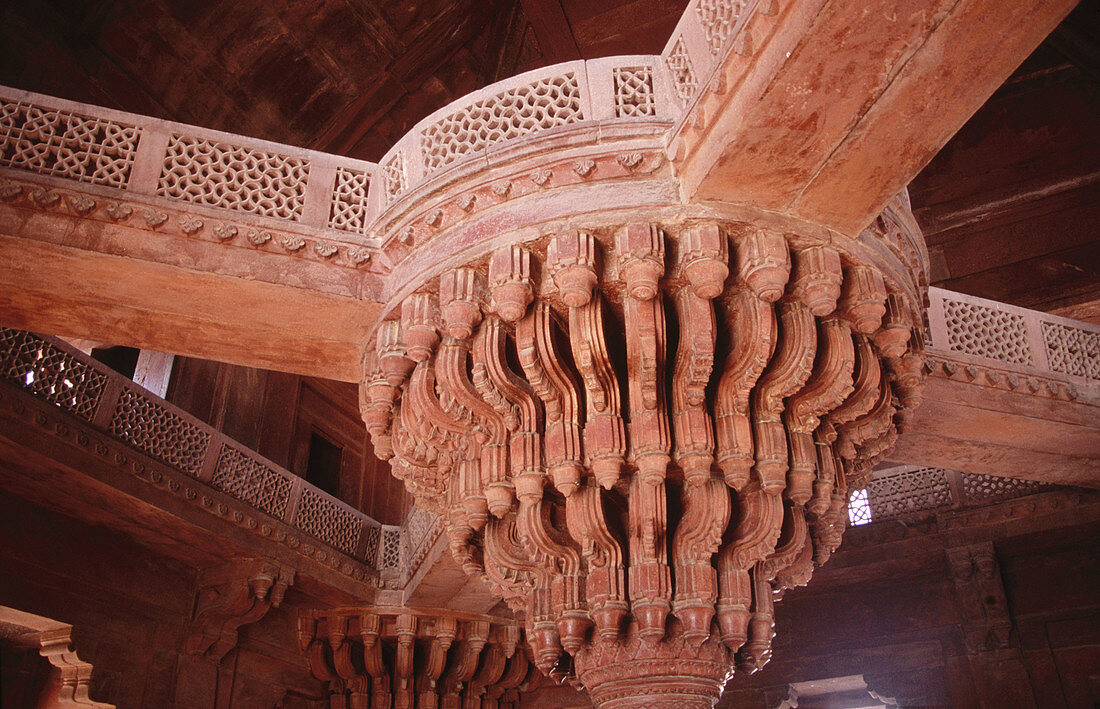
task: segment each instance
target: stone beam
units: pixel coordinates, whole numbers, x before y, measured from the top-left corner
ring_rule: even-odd
[[[698,23],[690,6],[670,46],[681,36],[696,69],[698,87],[671,143],[685,199],[744,202],[793,214],[852,236],[860,232],[896,192],[900,191],[1074,6],[1073,0],[1008,4],[997,0],[882,0],[854,3],[838,0],[770,1],[749,5],[733,22],[717,65],[709,74],[699,71],[703,52],[691,53],[692,21]],[[702,32],[710,36],[719,30],[703,19]]]
[[[929,318],[931,342],[927,357],[929,372],[923,400],[890,456],[890,461],[1068,485],[1100,487],[1100,327],[948,291],[931,288]]]

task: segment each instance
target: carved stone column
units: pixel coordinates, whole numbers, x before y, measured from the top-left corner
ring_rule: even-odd
[[[442,241],[450,260],[417,245],[392,287],[393,298],[365,353],[363,412],[376,446],[421,505],[442,515],[454,557],[469,574],[481,575],[522,618],[534,663],[543,674],[584,687],[598,707],[713,706],[732,671],[754,672],[770,659],[775,601],[786,588],[804,584],[837,547],[846,524],[847,494],[889,450],[922,385],[922,261],[918,250],[899,248],[920,237],[904,199],[889,208],[890,231],[873,225],[857,241],[830,240],[743,219],[676,219],[677,211],[655,209],[618,222],[602,219],[536,225],[532,212],[516,211],[508,219],[533,221],[512,240]],[[498,660],[490,654],[477,672],[461,663],[436,677],[445,706],[455,687],[478,687],[499,673]]]

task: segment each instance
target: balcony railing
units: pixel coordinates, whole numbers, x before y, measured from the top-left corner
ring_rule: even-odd
[[[996,363],[999,368],[1020,374],[1039,373],[1093,389],[1100,380],[1100,326],[936,288],[930,288],[929,328],[925,343],[932,349],[951,354],[959,362]]]
[[[331,550],[324,558],[339,566],[334,551],[377,571],[385,554],[381,524],[247,448],[58,339],[0,327],[0,378],[59,408],[135,450],[313,538]]]

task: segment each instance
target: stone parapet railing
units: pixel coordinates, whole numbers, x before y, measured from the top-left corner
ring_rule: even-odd
[[[1034,481],[979,474],[972,474],[932,467],[898,466],[878,471],[864,490],[854,491],[849,504],[851,523],[857,525],[893,519],[902,519],[926,516],[938,511],[983,506],[1052,489],[1054,486]]]
[[[262,225],[368,243],[374,222],[392,201],[420,183],[455,166],[479,159],[513,140],[577,129],[588,131],[607,123],[638,121],[671,123],[678,111],[664,63],[657,56],[622,56],[554,65],[503,80],[456,100],[422,120],[397,142],[378,164],[65,100],[0,86],[0,166],[95,186],[91,192],[118,190],[210,211],[214,215],[233,213]]]
[[[371,216],[368,210],[369,187],[379,167],[372,163],[64,100],[0,86],[0,166],[188,205],[217,214],[235,213],[278,228],[299,227],[311,232],[324,231],[362,235]]]
[[[1045,377],[1062,379],[1079,387],[1094,388],[1100,381],[1100,326],[937,288],[930,288],[926,344],[934,354],[947,355],[959,363],[989,364],[992,360],[1002,370],[1023,374],[1041,373]]]
[[[376,207],[379,211],[427,179],[442,175],[458,166],[504,148],[516,139],[549,136],[577,130],[589,132],[594,128],[622,122],[643,121],[671,123],[679,112],[664,65],[657,56],[639,55],[572,61],[534,70],[498,82],[456,100],[420,121],[390,149],[381,161],[382,189],[378,190]]]
[[[691,109],[711,83],[713,74],[719,70],[725,53],[730,50],[743,51],[744,27],[756,12],[773,0],[691,0],[659,57],[668,73],[676,103],[676,118],[688,116]]]
[[[247,448],[58,339],[0,327],[0,378],[63,410],[127,446],[314,539],[330,551],[322,557],[356,576],[355,568],[377,569],[386,553],[381,524]],[[341,565],[340,556],[356,563]]]

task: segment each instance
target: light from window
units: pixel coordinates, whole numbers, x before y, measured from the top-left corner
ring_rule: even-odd
[[[867,489],[853,491],[850,498],[848,507],[850,522],[852,526],[867,524],[872,522],[872,515],[869,502]]]

